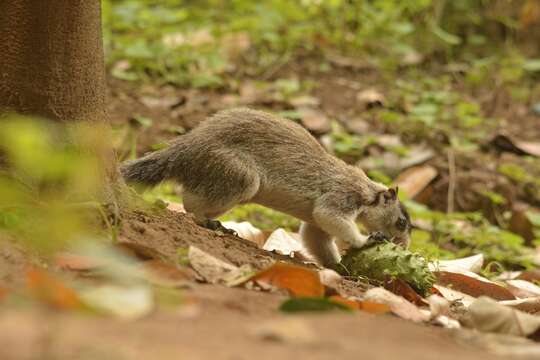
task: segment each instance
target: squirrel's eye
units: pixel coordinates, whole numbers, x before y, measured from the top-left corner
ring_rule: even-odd
[[[399,217],[395,225],[397,229],[401,231],[405,231],[407,227],[407,220],[405,218]]]

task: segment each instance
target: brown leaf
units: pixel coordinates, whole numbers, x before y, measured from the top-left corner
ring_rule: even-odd
[[[524,141],[518,140],[506,135],[498,134],[491,140],[491,144],[502,151],[506,151],[515,153],[519,155],[529,155],[533,156],[540,157],[540,142],[534,142]]]
[[[422,306],[428,304],[409,284],[404,281],[400,279],[390,279],[384,282],[384,286],[386,289],[397,295],[401,296],[410,302],[418,306]]]
[[[517,202],[512,206],[512,215],[510,219],[509,230],[523,237],[528,245],[535,237],[533,229],[533,225],[527,215],[527,211],[531,209],[530,208],[527,203]]]
[[[324,287],[321,282],[318,273],[308,268],[288,264],[279,262],[274,264],[267,269],[260,272],[249,279],[251,281],[262,283],[279,288],[288,290],[293,296],[302,297],[322,297],[324,294]]]
[[[303,126],[312,132],[318,135],[324,134],[330,132],[331,128],[330,121],[326,115],[319,110],[307,107],[300,107],[298,110]]]
[[[409,168],[399,175],[393,183],[406,193],[410,198],[414,198],[436,178],[438,173],[436,169],[429,165],[422,165]]]
[[[384,95],[376,89],[370,88],[361,91],[357,93],[356,99],[364,108],[368,108],[374,106],[380,106],[384,105],[385,99]]]
[[[533,269],[531,270],[527,270],[521,273],[517,278],[518,279],[524,280],[532,282],[540,282],[540,269]]]
[[[60,280],[45,272],[37,269],[29,269],[26,274],[26,285],[31,294],[37,299],[49,305],[59,309],[73,309],[80,306],[81,302],[77,294],[74,290],[63,284]]]
[[[537,0],[527,0],[523,5],[521,9],[520,18],[520,22],[524,29],[540,21],[540,2]]]
[[[80,271],[87,271],[94,270],[98,268],[104,264],[97,259],[92,257],[77,254],[73,254],[65,252],[61,252],[56,255],[54,261],[56,266],[63,270]]]
[[[437,284],[449,287],[453,289],[474,297],[486,296],[498,300],[514,300],[515,296],[507,289],[497,284],[476,279],[462,274],[441,271],[433,273],[437,276]]]
[[[515,300],[501,301],[499,303],[519,310],[525,312],[533,314],[540,314],[540,297],[532,297],[534,298],[519,299]]]

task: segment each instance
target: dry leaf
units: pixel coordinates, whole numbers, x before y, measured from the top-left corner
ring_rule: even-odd
[[[444,271],[458,273],[462,273],[466,274],[470,272],[476,273],[481,271],[484,261],[484,257],[482,253],[475,255],[463,258],[451,260],[440,260],[432,262],[428,264],[430,271]]]
[[[190,265],[207,283],[217,283],[225,280],[228,274],[238,269],[237,267],[223,261],[191,245],[188,250],[188,257]]]
[[[249,279],[251,281],[264,284],[275,287],[288,290],[293,296],[302,297],[320,297],[324,296],[324,287],[321,282],[318,273],[310,269],[304,267],[282,263],[276,263],[267,269],[260,272]]]
[[[300,119],[302,123],[302,125],[310,131],[318,135],[327,133],[331,131],[331,126],[329,118],[323,113],[319,110],[307,107],[301,107],[297,109],[300,115]]]
[[[171,202],[167,204],[167,209],[174,212],[182,213],[186,213],[186,211],[182,203],[177,203]]]
[[[507,289],[495,283],[487,281],[483,281],[463,274],[441,271],[433,273],[437,276],[437,284],[445,286],[464,293],[474,297],[487,296],[497,300],[514,300],[515,296]]]
[[[274,251],[279,254],[294,257],[295,253],[301,251],[303,247],[299,240],[295,238],[285,230],[280,227],[273,232],[271,234],[263,245],[263,249],[269,251]]]
[[[308,95],[302,95],[291,98],[290,103],[292,105],[296,108],[311,107],[315,107],[319,106],[320,102],[318,98]]]
[[[319,275],[321,283],[325,286],[332,289],[337,291],[343,279],[343,278],[340,274],[333,270],[329,269],[323,269],[319,271]]]
[[[61,252],[56,255],[54,261],[56,266],[64,270],[79,271],[87,271],[94,270],[104,265],[103,261],[101,261],[94,257],[84,255]]]
[[[521,202],[515,202],[512,206],[512,214],[509,225],[509,230],[523,237],[527,244],[530,244],[535,237],[534,231],[534,227],[530,219],[527,215],[527,212],[530,211],[530,207],[528,204]]]
[[[475,300],[475,298],[471,296],[450,288],[440,285],[434,285],[434,288],[447,300],[451,302],[460,302],[466,307],[470,306]]]
[[[372,314],[382,314],[387,313],[392,311],[390,307],[386,304],[382,304],[370,301],[361,301],[359,302],[358,302],[360,311],[361,310]]]
[[[390,279],[384,283],[384,287],[391,292],[404,298],[410,302],[418,306],[426,305],[426,301],[407,283],[400,279]]]
[[[403,297],[396,295],[389,291],[383,288],[372,288],[364,293],[364,301],[369,301],[388,306],[394,314],[404,319],[416,322],[423,322],[429,320],[429,315],[422,312],[413,304],[404,299]]]
[[[228,229],[234,230],[237,234],[240,237],[255,243],[260,247],[262,247],[266,240],[266,237],[263,231],[257,228],[247,221],[241,222],[227,221],[222,223],[223,226]]]
[[[136,319],[144,316],[148,314],[153,310],[154,306],[153,294],[149,287],[140,285],[136,286],[102,285],[103,286],[92,287],[81,291],[80,296],[85,304],[99,311],[113,315],[119,318],[130,320]]]
[[[357,301],[348,299],[343,297],[339,295],[333,295],[329,297],[330,300],[334,302],[339,303],[348,307],[354,310],[359,310],[360,308],[360,303]]]
[[[472,303],[469,307],[466,316],[462,319],[462,323],[467,326],[484,332],[488,332],[520,336],[533,336],[538,333],[540,326],[540,318],[500,304],[493,300],[486,297],[481,297]]]
[[[384,95],[376,89],[371,88],[367,89],[358,92],[356,98],[359,103],[365,108],[367,108],[376,105],[380,105],[378,106],[384,105],[385,99]]]
[[[540,297],[535,297],[533,298],[529,298],[513,300],[504,301],[500,301],[499,303],[519,310],[525,312],[533,314],[540,314]]]
[[[411,198],[413,198],[419,194],[436,178],[438,174],[437,170],[433,167],[429,165],[423,165],[410,168],[406,170],[402,173],[395,179],[394,184],[407,194]]]
[[[531,282],[524,280],[517,279],[513,280],[507,280],[506,282],[508,289],[511,293],[517,297],[521,298],[525,298],[540,297],[540,287]]]
[[[512,152],[521,155],[529,155],[533,156],[540,157],[540,142],[535,142],[523,141],[511,138],[510,136],[499,134],[494,137],[491,142],[494,146],[504,151]]]
[[[76,292],[61,281],[50,274],[37,269],[29,269],[26,274],[26,285],[31,294],[37,299],[47,304],[59,309],[73,309],[79,307],[81,304],[79,297]]]

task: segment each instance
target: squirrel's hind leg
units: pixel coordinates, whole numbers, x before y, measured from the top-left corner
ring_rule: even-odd
[[[315,225],[303,222],[300,228],[300,233],[304,247],[305,247],[309,254],[313,256],[318,263],[324,266],[329,267],[340,262],[340,257],[339,250],[335,242],[330,235]]]

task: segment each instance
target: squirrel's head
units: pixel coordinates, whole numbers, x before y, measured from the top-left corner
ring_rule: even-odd
[[[410,239],[411,225],[410,217],[405,207],[398,199],[398,187],[384,190],[377,193],[375,200],[368,206],[366,206],[360,219],[367,231],[372,232],[381,232],[394,242],[404,246],[408,247]]]

